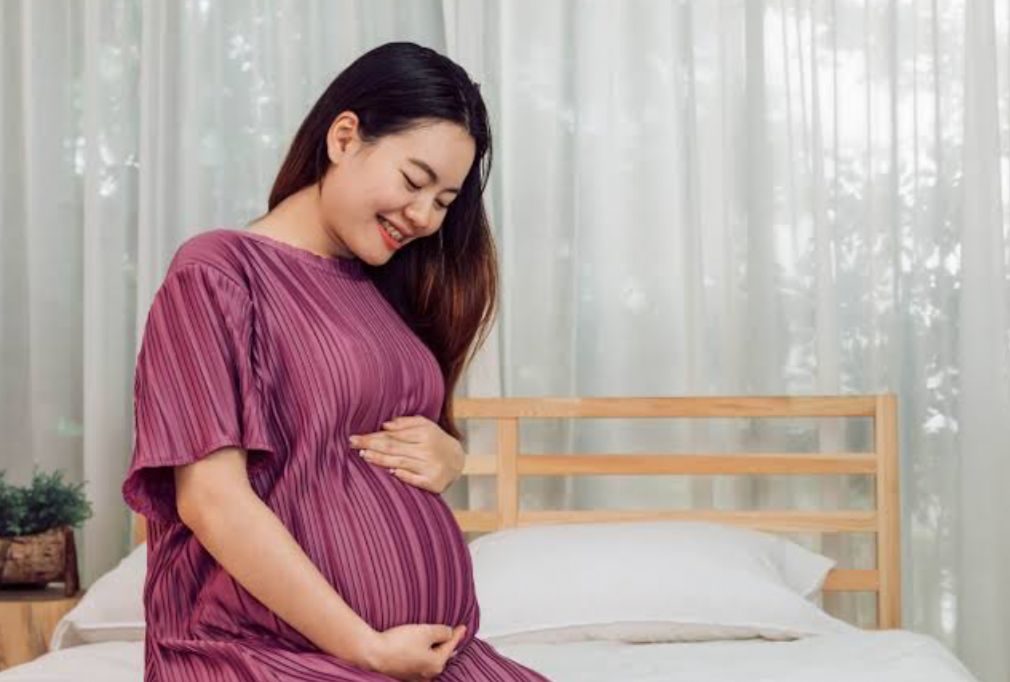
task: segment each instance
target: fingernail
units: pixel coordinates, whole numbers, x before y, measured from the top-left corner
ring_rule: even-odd
[[[359,456],[363,458],[367,457],[366,456],[367,451],[366,449],[363,449],[359,450]]]

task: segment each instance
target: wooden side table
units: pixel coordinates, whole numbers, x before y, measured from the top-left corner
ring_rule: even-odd
[[[29,661],[47,652],[49,640],[59,620],[74,607],[83,595],[81,591],[70,597],[65,596],[62,583],[52,583],[44,589],[0,589],[0,670]]]

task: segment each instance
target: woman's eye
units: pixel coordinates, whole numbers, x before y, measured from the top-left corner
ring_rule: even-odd
[[[415,184],[406,174],[402,174],[405,180],[413,192],[421,189],[420,185]],[[449,206],[440,202],[436,202],[436,204],[439,208],[443,210],[447,210]]]

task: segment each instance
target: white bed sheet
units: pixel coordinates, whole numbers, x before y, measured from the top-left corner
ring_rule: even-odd
[[[562,644],[517,644],[496,646],[500,652],[537,670],[556,682],[667,682],[673,680],[716,682],[841,682],[978,682],[937,639],[908,631],[892,630],[812,637],[788,642],[753,640],[636,645],[598,641]],[[0,673],[1,682],[68,682],[85,679],[109,682],[142,682],[143,642],[115,642],[83,645],[50,653],[34,661]]]
[[[747,640],[633,645],[613,642],[504,645],[495,647],[502,653],[539,671],[556,682],[598,682],[620,680],[631,682],[689,681],[720,682],[946,682],[978,682],[944,645],[932,637],[903,630],[888,630],[826,635],[790,641]]]

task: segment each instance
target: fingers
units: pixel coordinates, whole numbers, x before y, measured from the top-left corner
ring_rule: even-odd
[[[462,640],[464,636],[466,631],[466,625],[460,625],[457,634],[451,641],[449,657],[455,656],[458,652],[458,645]]]
[[[452,637],[435,648],[442,655],[444,660],[450,657],[456,653],[456,648],[464,636],[467,628],[464,624],[452,629]]]
[[[422,458],[414,456],[408,453],[402,453],[392,454],[370,449],[363,449],[358,452],[362,458],[369,462],[383,466],[403,468],[417,472],[422,472],[426,465],[426,460]]]
[[[394,468],[390,470],[391,474],[400,480],[416,487],[440,494],[442,492],[432,482],[427,475],[418,473],[402,468]]]
[[[420,415],[413,416],[401,416],[382,423],[383,428],[389,429],[395,431],[423,425],[430,420]]]
[[[402,432],[399,434],[387,433],[367,434],[359,436],[350,436],[349,443],[352,448],[362,448],[382,451],[387,453],[413,455],[418,450],[414,447],[425,442],[421,439],[406,439]]]
[[[428,627],[428,634],[432,643],[442,643],[450,639],[453,634],[453,629],[446,625],[434,624],[429,626]]]
[[[425,417],[418,416],[416,417],[400,417],[383,423],[382,430],[378,432],[350,435],[351,445],[355,447],[360,446],[369,447],[369,439],[386,437],[409,443],[420,443],[424,442],[433,426],[433,422],[428,421]]]
[[[423,430],[415,426],[407,426],[394,429],[385,429],[374,434],[369,434],[373,437],[386,438],[402,442],[417,444],[425,441],[425,434]]]

